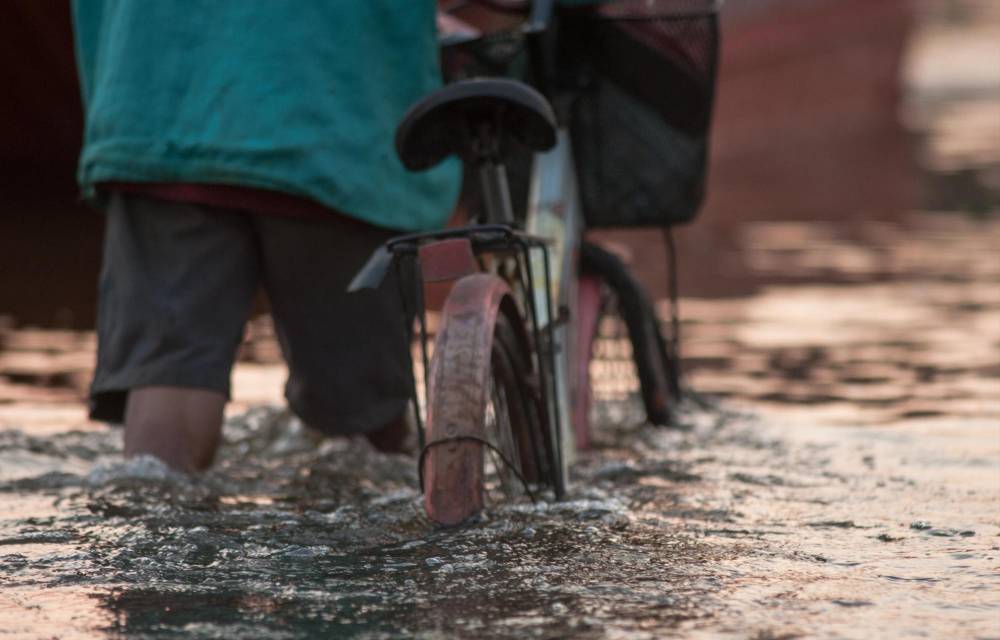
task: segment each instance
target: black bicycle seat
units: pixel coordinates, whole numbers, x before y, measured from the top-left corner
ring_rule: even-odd
[[[420,171],[433,167],[452,154],[457,154],[466,159],[477,159],[477,136],[491,135],[498,146],[502,138],[509,136],[533,151],[543,151],[552,147],[556,140],[556,120],[551,106],[544,96],[526,84],[508,79],[489,78],[465,80],[450,84],[424,97],[409,109],[397,129],[395,141],[397,152],[404,166],[411,171]]]

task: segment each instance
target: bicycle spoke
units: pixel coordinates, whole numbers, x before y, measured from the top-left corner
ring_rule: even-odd
[[[497,450],[486,447],[487,462],[485,472],[487,490],[491,493],[498,488],[504,500],[509,500],[523,494],[523,488],[515,472],[509,468],[505,458],[513,464],[517,464],[517,452],[513,439],[513,428],[508,407],[507,390],[496,384],[496,380],[491,377],[485,420],[487,439]],[[491,495],[491,501],[498,502]],[[517,472],[521,471],[518,467]]]

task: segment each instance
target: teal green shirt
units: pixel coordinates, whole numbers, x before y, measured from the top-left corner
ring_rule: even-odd
[[[380,226],[408,230],[431,229],[445,224],[458,192],[461,171],[455,159],[420,175],[407,172],[397,159],[392,142],[396,125],[411,103],[440,85],[433,0],[75,0],[73,7],[78,64],[85,111],[85,138],[77,175],[85,196],[93,193],[95,183],[110,181],[145,182],[187,182],[257,187],[307,197],[352,216]]]

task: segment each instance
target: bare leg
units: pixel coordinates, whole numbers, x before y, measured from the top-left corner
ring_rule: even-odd
[[[222,393],[201,389],[161,386],[152,386],[130,390],[125,415],[125,456],[130,457],[145,454],[157,457],[173,469],[187,473],[206,469],[212,464],[220,439],[226,397]]]

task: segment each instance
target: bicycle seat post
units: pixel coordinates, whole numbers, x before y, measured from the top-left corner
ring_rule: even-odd
[[[505,164],[503,162],[500,150],[500,141],[502,133],[489,124],[481,122],[474,134],[473,145],[484,203],[487,223],[513,224],[514,218]]]

